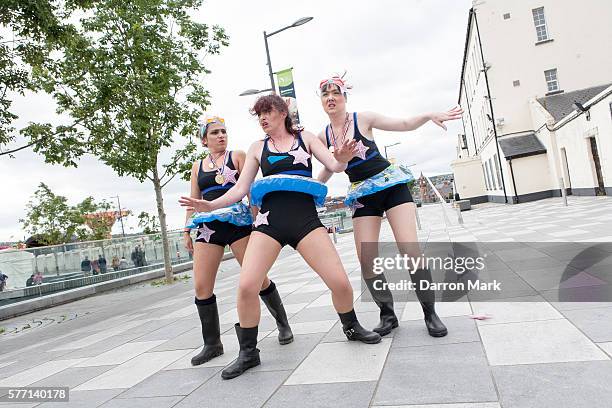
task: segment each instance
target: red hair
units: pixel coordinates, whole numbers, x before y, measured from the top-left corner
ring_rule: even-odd
[[[259,97],[249,112],[254,116],[259,116],[263,113],[269,113],[274,109],[281,113],[286,113],[285,122],[285,127],[288,132],[294,135],[298,135],[298,131],[294,128],[292,120],[289,114],[288,106],[282,98],[275,94],[272,94]]]

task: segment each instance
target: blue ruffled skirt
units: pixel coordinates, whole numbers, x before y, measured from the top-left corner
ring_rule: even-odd
[[[346,206],[353,208],[355,206],[358,198],[376,193],[383,190],[396,185],[409,182],[415,179],[410,170],[404,167],[400,167],[393,165],[391,165],[381,172],[363,181],[355,182],[350,185],[344,202]]]
[[[223,208],[222,208],[209,212],[204,212],[194,213],[185,228],[197,228],[199,224],[216,220],[224,222],[228,222],[238,226],[247,226],[253,223],[252,215],[249,207],[242,201]]]

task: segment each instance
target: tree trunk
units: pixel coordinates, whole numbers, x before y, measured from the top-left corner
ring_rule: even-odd
[[[160,225],[163,248],[163,254],[166,283],[173,283],[173,276],[170,255],[166,221],[166,215],[164,211],[161,183],[157,169],[157,166],[153,170],[153,182],[155,191],[158,214]]]

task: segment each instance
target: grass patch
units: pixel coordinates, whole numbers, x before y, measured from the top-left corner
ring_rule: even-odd
[[[164,286],[169,284],[166,279],[167,278],[161,278],[163,279],[158,279],[151,282],[151,286],[156,286],[156,287],[160,286]],[[185,274],[179,277],[175,276],[173,277],[173,281],[172,283],[180,281],[187,281],[191,279],[191,276]]]
[[[6,331],[4,327],[0,327],[0,334],[4,334],[5,330]]]

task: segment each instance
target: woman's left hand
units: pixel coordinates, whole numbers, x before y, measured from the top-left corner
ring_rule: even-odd
[[[356,154],[356,140],[352,138],[350,139],[346,139],[336,148],[334,150],[333,154],[336,160],[343,163],[348,163]]]
[[[198,212],[208,212],[212,211],[211,201],[204,200],[190,197],[184,197],[184,196],[179,199],[180,206],[187,207],[187,210]]]
[[[445,130],[447,130],[447,128],[443,122],[451,120],[456,120],[461,118],[463,113],[463,109],[459,106],[457,106],[445,112],[440,112],[432,113],[430,119],[431,121]]]

